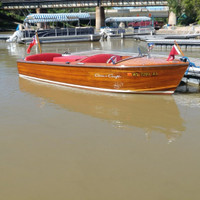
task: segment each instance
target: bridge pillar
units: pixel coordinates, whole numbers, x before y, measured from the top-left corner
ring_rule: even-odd
[[[96,30],[99,31],[102,26],[105,26],[105,16],[104,7],[98,6],[96,8]]]
[[[169,15],[168,24],[172,25],[176,25],[177,21],[176,23],[176,14],[174,12],[170,12]]]
[[[44,13],[47,11],[41,8],[36,8],[36,12],[37,14]],[[37,27],[38,29],[43,28],[44,28],[43,24],[41,23],[37,23]]]

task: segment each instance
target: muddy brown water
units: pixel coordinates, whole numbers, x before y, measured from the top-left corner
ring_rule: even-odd
[[[16,60],[25,56],[26,46],[0,42],[0,170],[0,200],[62,200],[66,199],[75,200],[120,200],[124,199],[153,200],[169,199],[174,200],[180,199],[185,200],[191,199],[196,200],[200,198],[200,110],[200,95],[198,87],[181,86],[173,96],[153,95],[129,95],[101,93],[62,87],[30,81],[18,77]],[[43,51],[62,53],[67,50],[74,52],[89,50],[114,50],[126,52],[137,52],[138,43],[129,39],[125,40],[115,39],[107,42],[58,44],[48,44],[42,45]],[[185,52],[189,55],[198,58],[200,52]],[[167,56],[168,51],[156,52],[153,53]],[[32,53],[37,52],[33,46]]]

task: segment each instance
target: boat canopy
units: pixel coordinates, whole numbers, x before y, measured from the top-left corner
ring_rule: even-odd
[[[47,13],[42,13],[38,14],[30,14],[24,19],[24,23],[36,23],[49,22],[53,22],[70,21],[79,21],[81,19],[90,19],[90,14],[88,13],[51,13],[53,14]]]
[[[111,17],[106,19],[105,21],[106,23],[109,22],[136,22],[147,21],[151,21],[151,19],[152,18],[148,17],[142,16],[144,17]]]

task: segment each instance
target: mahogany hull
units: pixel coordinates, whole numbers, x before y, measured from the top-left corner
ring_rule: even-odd
[[[30,78],[36,80],[62,85],[81,88],[102,91],[110,92],[133,93],[141,93],[172,94],[175,90],[179,84],[188,66],[187,63],[178,62],[174,64],[166,65],[167,64],[159,65],[133,66],[115,65],[115,66],[107,64],[100,64],[96,66],[89,64],[80,63],[70,64],[34,61],[34,62],[20,60],[18,63],[18,67],[19,75],[25,78]]]

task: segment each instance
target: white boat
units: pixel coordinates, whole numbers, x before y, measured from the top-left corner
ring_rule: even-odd
[[[106,36],[113,37],[126,37],[135,35],[148,34],[154,34],[155,30],[154,28],[154,24],[151,18],[143,16],[144,17],[111,17],[106,19],[105,22],[106,26],[102,28],[101,29],[101,34]]]
[[[6,42],[29,43],[33,40],[32,39],[35,34],[36,29],[41,43],[45,43],[66,42],[89,41],[99,41],[102,35],[95,33],[94,27],[90,27],[90,14],[86,13],[55,13],[51,14],[47,13],[43,13],[39,14],[30,14],[24,19],[24,23],[20,27]],[[83,20],[88,23],[88,27],[80,27],[80,20]]]

